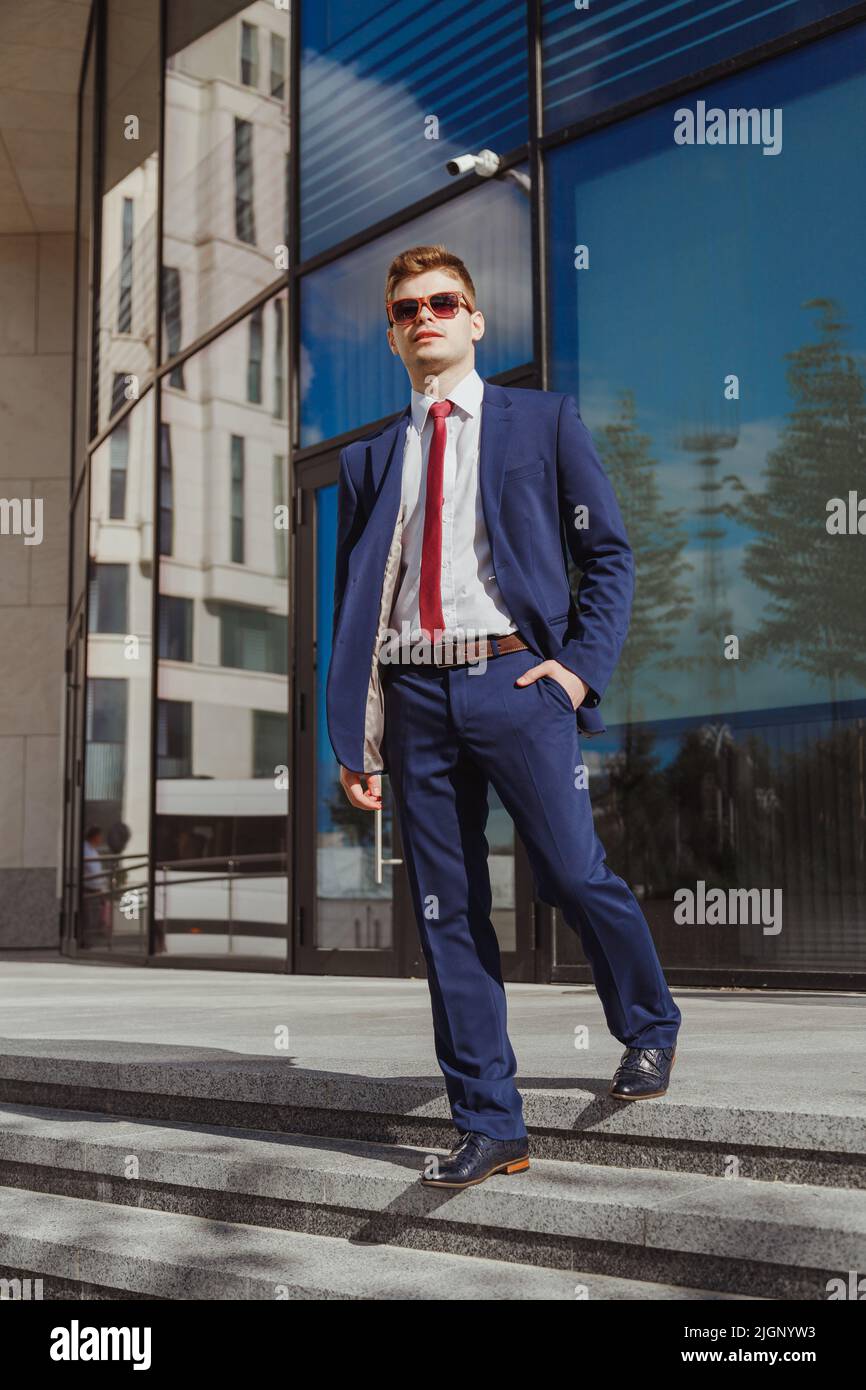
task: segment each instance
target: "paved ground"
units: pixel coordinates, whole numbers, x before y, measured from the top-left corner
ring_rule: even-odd
[[[426,981],[147,969],[72,963],[53,958],[25,960],[0,956],[0,1051],[21,1052],[31,1040],[38,1052],[65,1058],[144,1060],[290,1058],[295,1067],[362,1077],[440,1077],[432,1043],[429,996]],[[681,1102],[866,1116],[866,997],[856,994],[674,988],[683,1019],[670,1096]],[[591,986],[508,984],[509,1032],[518,1058],[518,1083],[526,1087],[607,1084],[623,1048],[607,1031],[597,995]],[[575,1028],[586,1029],[587,1046],[575,1049]],[[288,1048],[274,1043],[288,1029]]]

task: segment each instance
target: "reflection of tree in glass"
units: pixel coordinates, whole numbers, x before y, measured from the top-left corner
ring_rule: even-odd
[[[621,392],[619,416],[593,433],[598,453],[615,490],[635,559],[636,579],[630,627],[609,693],[622,695],[625,706],[625,723],[641,716],[640,705],[635,703],[638,677],[641,691],[649,687],[670,699],[670,689],[651,680],[651,668],[664,670],[682,666],[682,660],[674,657],[674,630],[688,615],[691,605],[689,587],[680,580],[690,567],[682,556],[687,543],[687,533],[680,527],[681,509],[666,510],[661,507],[661,492],[655,476],[659,461],[650,454],[651,438],[636,428],[636,408],[632,391]]]
[[[767,457],[764,492],[747,494],[741,509],[757,537],[746,550],[743,572],[770,596],[761,623],[749,639],[749,654],[759,658],[776,653],[782,665],[804,671],[827,684],[831,700],[836,701],[839,682],[846,678],[866,681],[866,608],[863,591],[865,537],[827,534],[827,504],[833,497],[847,500],[849,491],[866,484],[866,411],[863,380],[853,356],[842,346],[843,325],[834,300],[814,299],[803,306],[821,310],[820,340],[788,353],[787,379],[795,403],[778,445]]]
[[[612,847],[616,853],[617,870],[648,899],[655,896],[666,879],[666,838],[669,807],[665,780],[655,748],[655,736],[649,727],[629,723],[625,727],[621,749],[605,759],[606,793],[594,800],[594,808],[610,856]]]
[[[726,483],[738,481],[732,477],[719,478],[720,455],[723,450],[736,448],[739,431],[724,427],[713,428],[703,424],[700,428],[683,432],[679,442],[682,449],[694,455],[698,470],[700,503],[696,510],[700,524],[695,537],[701,544],[702,564],[700,607],[696,617],[696,632],[709,640],[701,646],[700,658],[708,669],[709,680],[707,692],[715,701],[720,698],[732,702],[734,695],[734,664],[723,657],[722,644],[724,636],[732,631],[733,614],[726,600],[727,584],[723,545],[726,533],[717,518],[732,514],[731,504],[722,497]]]

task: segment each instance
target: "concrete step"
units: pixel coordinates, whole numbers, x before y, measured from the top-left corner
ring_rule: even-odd
[[[373,1300],[721,1300],[730,1296],[709,1291],[608,1277],[574,1270],[526,1267],[513,1262],[411,1249],[213,1220],[132,1206],[112,1207],[108,1220],[106,1203],[0,1187],[0,1266],[4,1277],[43,1279],[42,1298],[117,1296],[177,1300]]]
[[[101,1113],[410,1145],[449,1147],[455,1134],[440,1077],[376,1077],[295,1067],[290,1059],[202,1055],[195,1049],[143,1043],[62,1042],[40,1039],[6,1039],[0,1055],[0,1101],[87,1110]],[[654,1168],[719,1177],[726,1175],[733,1155],[741,1178],[866,1190],[866,1119],[853,1081],[840,1080],[832,1103],[794,1081],[774,1083],[769,1104],[766,1085],[751,1091],[744,1078],[742,1104],[715,1103],[711,1094],[700,1101],[679,1099],[675,1070],[671,1092],[659,1100],[631,1103],[614,1101],[606,1094],[606,1083],[576,1081],[574,1086],[538,1086],[519,1078],[526,1120],[538,1157],[620,1167]]]
[[[0,1108],[0,1181],[8,1187],[77,1199],[212,1218],[222,1222],[388,1244],[388,1248],[476,1256],[526,1267],[602,1273],[630,1280],[764,1298],[826,1298],[828,1281],[866,1267],[866,1193],[832,1188],[537,1159],[532,1146],[530,1170],[510,1176],[500,1175],[464,1192],[447,1194],[421,1187],[417,1182],[428,1148],[153,1121],[4,1104]]]

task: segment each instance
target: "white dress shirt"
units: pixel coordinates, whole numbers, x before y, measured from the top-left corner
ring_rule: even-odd
[[[453,403],[452,411],[444,421],[446,432],[443,484],[441,592],[445,634],[443,641],[503,634],[517,630],[496,583],[479,484],[479,446],[484,382],[474,368],[444,397]],[[389,626],[402,636],[404,622],[408,622],[410,641],[421,636],[419,592],[428,462],[434,422],[428,411],[437,398],[411,390],[411,415],[406,434],[402,473],[403,528],[401,561]]]

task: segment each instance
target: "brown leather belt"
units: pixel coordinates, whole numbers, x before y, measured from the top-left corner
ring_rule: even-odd
[[[429,659],[412,662],[389,662],[384,664],[398,667],[404,665],[415,668],[427,666],[445,667],[458,666],[528,648],[528,644],[516,633],[510,633],[502,636],[470,641],[455,639],[449,642],[444,640],[430,649]]]

